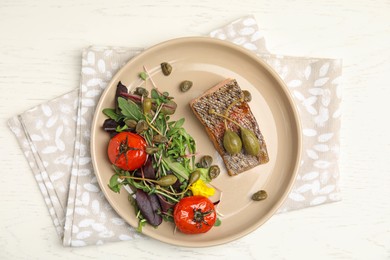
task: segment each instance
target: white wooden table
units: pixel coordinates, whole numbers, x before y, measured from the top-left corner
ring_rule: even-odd
[[[0,127],[0,174],[0,259],[76,259],[80,258],[117,259],[183,258],[192,259],[226,258],[257,259],[390,259],[390,126],[388,112],[390,108],[390,2],[386,0],[324,1],[299,0],[295,1],[255,1],[202,1],[157,0],[153,1],[98,1],[0,0],[0,7]],[[275,53],[303,56],[343,58],[343,111],[341,157],[341,178],[343,201],[274,216],[263,226],[248,236],[228,244],[209,248],[194,249],[171,246],[152,239],[146,239],[80,248],[63,248],[58,238],[39,190],[28,165],[14,137],[5,124],[7,119],[32,107],[78,87],[81,49],[90,45],[105,45],[147,47],[164,40],[184,36],[202,35],[215,28],[248,14],[254,14],[265,34],[269,50]]]

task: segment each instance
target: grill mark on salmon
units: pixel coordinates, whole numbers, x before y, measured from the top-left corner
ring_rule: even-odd
[[[230,118],[240,124],[241,126],[250,130],[256,135],[260,145],[260,151],[257,156],[247,155],[243,149],[240,153],[233,155],[228,154],[225,150],[223,144],[223,137],[225,130],[225,126],[224,119],[216,115],[209,114],[209,109],[214,109],[217,113],[224,114],[229,105],[236,100],[239,100],[243,94],[241,89],[235,79],[226,79],[208,90],[204,94],[190,102],[191,109],[204,127],[209,137],[213,143],[216,149],[221,156],[227,169],[229,175],[234,176],[246,171],[258,165],[267,163],[269,160],[266,144],[257,122],[247,102],[239,102],[231,107],[228,114]],[[229,129],[234,131],[240,135],[240,128],[233,123],[227,121]]]

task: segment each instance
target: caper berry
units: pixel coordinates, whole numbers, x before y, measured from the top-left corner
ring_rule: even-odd
[[[180,85],[180,89],[182,92],[186,92],[187,91],[193,86],[193,82],[188,80],[183,81]]]
[[[162,109],[161,108],[160,113],[164,114],[165,115],[171,115],[175,113],[177,106],[176,102],[172,101],[174,100],[169,100],[168,102],[163,104]]]
[[[144,98],[143,102],[142,104],[144,113],[147,114],[151,111],[152,107],[152,100],[149,98]]]
[[[148,89],[147,91],[146,89],[142,87],[138,87],[136,88],[134,93],[138,95],[143,96],[145,97],[149,95]]]
[[[147,146],[145,150],[147,154],[154,154],[159,151],[159,148],[157,147],[153,147]]]
[[[192,172],[189,179],[188,185],[192,185],[194,183],[199,179],[201,175],[200,171],[196,170],[197,171]]]
[[[161,63],[161,68],[164,75],[166,76],[170,75],[172,71],[172,67],[169,63],[165,62]]]
[[[241,128],[241,138],[243,145],[244,149],[247,154],[255,156],[259,154],[260,150],[260,145],[258,140],[254,133],[250,130],[245,128]]]
[[[142,120],[139,120],[136,126],[136,133],[139,134],[147,130],[148,129],[148,125],[146,121]]]
[[[135,129],[137,124],[137,121],[130,119],[129,119],[125,121],[125,124],[131,129]]]
[[[228,153],[232,155],[236,154],[240,152],[242,148],[242,142],[239,136],[234,132],[230,130],[226,130],[223,137],[223,145],[225,149]]]
[[[218,165],[212,165],[209,169],[209,177],[212,179],[214,179],[218,177],[220,173],[220,169]]]
[[[199,161],[199,167],[202,168],[209,168],[211,165],[213,161],[213,158],[211,156],[207,155],[205,156],[203,156]]]
[[[166,143],[168,142],[168,138],[162,135],[158,134],[156,135],[154,135],[152,139],[153,142],[156,143]]]
[[[259,190],[259,191],[253,194],[251,198],[253,199],[251,200],[258,201],[265,200],[268,196],[266,191],[264,190]]]
[[[246,90],[243,90],[244,100],[244,101],[249,102],[252,100],[252,97],[250,92]]]
[[[177,182],[177,177],[175,175],[169,174],[171,175],[167,175],[162,177],[158,180],[157,179],[156,184],[161,185],[159,186],[166,187],[172,185]]]

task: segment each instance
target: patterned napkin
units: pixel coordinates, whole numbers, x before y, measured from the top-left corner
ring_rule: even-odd
[[[59,236],[62,240],[64,246],[82,246],[94,244],[101,244],[112,241],[129,240],[142,237],[113,211],[100,189],[93,171],[90,154],[90,127],[96,105],[102,92],[114,74],[130,59],[140,53],[143,49],[106,47],[91,47],[83,50],[80,88],[27,111],[9,120],[9,126],[14,133],[27,159],[42,193]],[[253,51],[275,69],[290,89],[300,113],[303,129],[303,150],[301,164],[294,187],[279,212],[283,212],[340,200],[338,159],[339,155],[340,105],[341,100],[339,83],[341,75],[341,64],[340,60],[294,57],[290,57],[270,54],[266,49],[265,40],[258,28],[254,17],[248,15],[224,27],[211,32],[210,36],[229,41]]]

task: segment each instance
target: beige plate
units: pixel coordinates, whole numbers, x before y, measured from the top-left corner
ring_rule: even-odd
[[[114,77],[102,95],[97,107],[92,126],[91,152],[96,175],[101,188],[109,202],[119,215],[131,225],[136,228],[138,223],[132,207],[128,201],[128,193],[123,189],[120,194],[113,193],[107,185],[113,172],[106,153],[109,136],[101,127],[106,117],[101,111],[105,108],[114,107],[114,97],[117,83],[120,81],[131,89],[143,83],[138,76],[145,65],[160,90],[169,92],[178,104],[178,109],[173,119],[186,118],[184,126],[196,141],[198,151],[202,154],[211,154],[222,169],[220,176],[211,183],[220,191],[221,201],[218,206],[218,210],[222,215],[222,225],[211,229],[208,233],[199,235],[185,235],[179,232],[174,232],[173,223],[164,223],[156,229],[148,225],[144,227],[143,233],[161,241],[177,245],[195,247],[211,246],[235,240],[255,230],[275,213],[289,192],[295,178],[300,159],[301,143],[301,131],[297,112],[287,88],[278,76],[267,64],[245,49],[224,41],[202,37],[191,37],[171,40],[152,47],[128,62]],[[228,176],[219,156],[207,136],[205,130],[193,115],[188,102],[224,79],[229,77],[237,80],[242,89],[248,89],[252,94],[251,108],[258,122],[267,144],[270,159],[269,163],[257,167],[238,176],[232,177]],[[250,199],[251,195],[260,189],[266,190],[269,196],[265,201],[255,202]],[[184,94],[179,91],[178,86],[184,80],[191,80],[194,84],[190,91]],[[160,62],[168,62],[174,67],[171,75],[167,77],[161,73]]]

